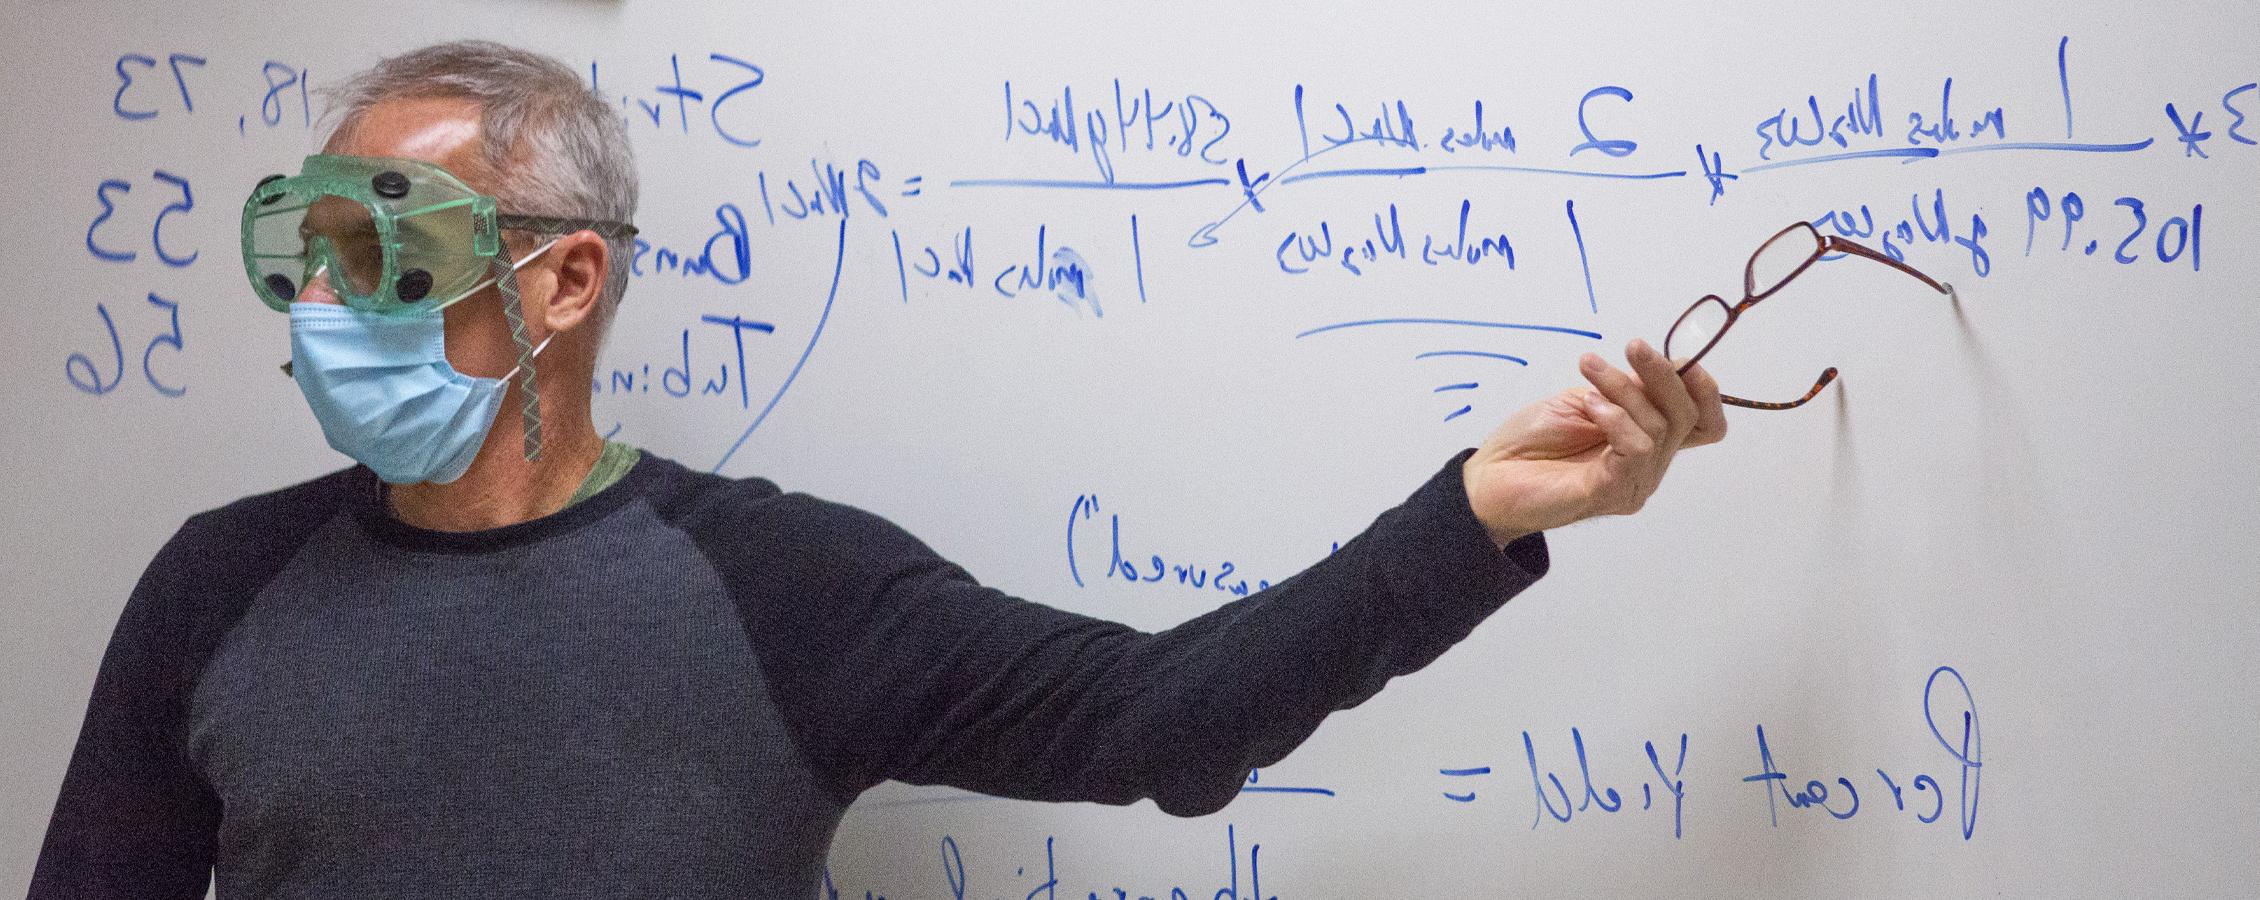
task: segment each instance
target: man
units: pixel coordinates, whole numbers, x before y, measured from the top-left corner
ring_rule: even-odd
[[[1248,769],[1280,760],[1323,720],[1438,656],[1548,567],[1542,530],[1642,506],[1677,450],[1724,436],[1716,385],[1634,341],[1625,373],[1588,354],[1580,367],[1589,383],[1522,410],[1338,551],[1290,580],[1154,635],[995,593],[877,516],[748,480],[713,477],[597,437],[585,388],[620,292],[636,184],[621,122],[560,63],[497,45],[457,42],[389,59],[339,89],[340,128],[298,175],[264,182],[245,206],[246,263],[256,293],[291,316],[292,371],[331,442],[363,465],[193,517],[158,555],[129,599],[104,660],[34,877],[30,897],[198,898],[214,873],[222,897],[808,896],[816,890],[833,828],[858,793],[890,777],[1023,798],[1128,803],[1148,798],[1178,816],[1212,812],[1234,798]]]

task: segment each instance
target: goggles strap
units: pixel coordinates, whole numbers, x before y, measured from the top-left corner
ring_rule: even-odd
[[[526,230],[546,234],[564,235],[581,230],[591,230],[609,239],[619,240],[632,239],[638,234],[638,229],[627,223],[604,220],[497,213],[496,219],[498,226],[504,229]]]
[[[505,316],[519,352],[517,374],[523,400],[521,415],[524,431],[524,456],[530,461],[539,459],[542,444],[541,421],[532,355],[534,351],[526,331],[515,275],[516,267],[499,255],[491,258],[492,277],[500,292]]]
[[[453,297],[435,304],[432,309],[441,310],[470,297],[490,285],[498,285],[505,280],[508,273],[513,273],[539,256],[557,243],[559,239],[552,239],[517,261],[507,265],[507,273],[490,265],[490,276]],[[516,288],[514,282],[509,289],[515,292]],[[499,263],[501,258],[496,256],[495,262]]]

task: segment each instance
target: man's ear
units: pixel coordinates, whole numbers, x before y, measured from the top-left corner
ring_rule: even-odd
[[[603,238],[593,231],[583,230],[560,237],[545,255],[553,259],[555,288],[539,312],[549,333],[569,332],[597,319],[599,301],[609,273],[609,247]]]

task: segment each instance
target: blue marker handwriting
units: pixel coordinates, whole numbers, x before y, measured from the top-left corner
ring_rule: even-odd
[[[682,277],[709,277],[724,285],[739,285],[752,274],[751,245],[745,213],[735,203],[723,203],[715,209],[714,216],[717,226],[694,251],[656,244],[643,236],[636,238],[630,264],[631,277],[670,275]]]
[[[1120,78],[1112,80],[1111,105],[1103,94],[1098,105],[1087,103],[1079,116],[1072,86],[1061,86],[1056,93],[1031,92],[1024,82],[1017,90],[1011,80],[1003,83],[1005,125],[1002,139],[1007,143],[1031,139],[1061,148],[1071,155],[1088,154],[1102,185],[1117,184],[1115,157],[1136,154],[1192,160],[1214,167],[1229,162],[1220,146],[1233,130],[1230,117],[1204,96],[1191,93],[1156,95],[1152,87],[1125,87]]]
[[[115,87],[108,97],[110,114],[119,121],[176,123],[201,116],[217,122],[234,115],[239,136],[249,136],[255,123],[263,131],[279,128],[312,129],[313,124],[309,70],[290,63],[269,59],[255,65],[223,60],[216,70],[210,56],[175,50],[160,58],[150,53],[126,52],[108,61]],[[238,83],[215,87],[210,82],[231,79]]]
[[[966,226],[952,233],[939,244],[912,241],[907,251],[900,230],[890,232],[898,273],[898,285],[902,302],[909,303],[911,279],[916,278],[922,286],[931,281],[971,291],[976,287],[976,268],[974,262],[973,228]]]
[[[770,225],[788,222],[851,216],[859,207],[881,217],[888,217],[890,199],[917,197],[923,193],[923,176],[911,176],[892,182],[875,161],[860,158],[851,168],[842,168],[831,160],[810,159],[808,180],[782,174],[773,179],[766,170],[757,173],[755,181],[762,212]]]
[[[97,302],[93,308],[102,325],[110,354],[71,351],[64,360],[64,374],[68,383],[82,393],[91,396],[103,396],[116,391],[123,383],[128,364],[125,345],[126,341],[106,304]],[[162,313],[166,324],[143,345],[139,360],[139,369],[149,387],[162,397],[176,398],[186,394],[186,388],[160,376],[156,354],[160,348],[169,348],[169,353],[181,353],[185,348],[178,303],[152,292],[146,295],[147,303]],[[106,365],[97,362],[103,355],[109,358]]]
[[[2228,90],[2221,98],[2222,109],[2233,119],[2225,129],[2226,137],[2235,142],[2249,146],[2260,145],[2260,129],[2248,129],[2248,112],[2260,112],[2260,83],[2248,82]]]
[[[1899,111],[1881,97],[1881,78],[1874,73],[1824,102],[1818,92],[1779,107],[1759,119],[1752,131],[1758,163],[1731,171],[1721,153],[1696,145],[1714,204],[1727,184],[1748,174],[1782,168],[1889,158],[1905,163],[1976,152],[2135,153],[2152,147],[2157,137],[2101,143],[2076,141],[2068,36],[2056,44],[2054,77],[2062,100],[2063,140],[2009,140],[2011,117],[2005,107],[1978,104],[1974,112],[1957,113],[1953,77],[1940,78],[1933,103],[1928,96],[1906,110],[1903,123],[1891,121],[1886,110]],[[2185,157],[2208,158],[2204,144],[2217,134],[2203,125],[2205,109],[2165,102],[2159,123],[2178,139]],[[2220,112],[2234,119],[2224,131],[2229,139],[2249,145],[2256,142],[2237,128],[2244,123],[2244,93],[2259,89],[2247,84],[2231,88],[2222,95]],[[1806,147],[1820,152],[1803,155],[1793,152]],[[2027,125],[2018,136],[2039,131]]]
[[[201,250],[183,247],[178,237],[168,240],[169,226],[180,227],[179,219],[195,211],[195,198],[188,178],[157,168],[146,181],[106,178],[92,191],[96,209],[84,233],[83,245],[93,260],[124,265],[153,259],[159,272],[189,268],[199,261]],[[146,303],[163,314],[162,325],[145,324],[139,314],[128,320],[127,332],[136,335],[130,343],[105,302],[93,303],[94,318],[99,318],[109,352],[73,350],[63,358],[64,381],[83,395],[98,397],[111,394],[123,385],[130,365],[127,343],[140,344],[139,369],[144,381],[159,397],[178,398],[186,394],[186,387],[161,374],[162,360],[186,350],[179,303],[152,291],[145,293]],[[140,198],[132,196],[137,183],[148,188]],[[144,240],[136,227],[146,220],[147,236]],[[152,334],[144,344],[139,334]],[[188,102],[183,80],[183,104]],[[162,348],[169,357],[156,356]]]
[[[1908,215],[1893,223],[1890,218],[1897,214],[1888,210],[1879,214],[1864,203],[1856,209],[1832,209],[1810,220],[1818,230],[1870,244],[1894,260],[1906,262],[1908,247],[1933,246],[1958,250],[1966,258],[1973,273],[1982,278],[1991,274],[1992,257],[1983,244],[1990,230],[1981,213],[1971,212],[1967,226],[1959,231],[1951,218],[1943,189],[1934,189],[1928,198],[1918,193],[1909,196]]]
[[[1875,768],[1873,780],[1857,774],[1808,776],[1787,763],[1761,722],[1754,727],[1759,770],[1739,781],[1764,792],[1768,826],[1779,828],[1784,816],[1801,812],[1828,815],[1823,821],[1852,819],[1865,809],[1873,816],[1903,814],[1924,825],[1939,822],[1951,811],[1963,840],[1973,840],[1977,826],[1983,756],[1977,705],[1966,679],[1952,666],[1938,666],[1924,679],[1920,706],[1922,721],[1944,758],[1905,768]],[[1568,826],[1597,815],[1670,814],[1673,838],[1685,839],[1685,810],[1690,796],[1709,796],[1686,783],[1691,737],[1683,731],[1676,740],[1644,741],[1638,753],[1594,751],[1583,728],[1571,727],[1566,746],[1557,740],[1541,741],[1526,730],[1520,733],[1524,762],[1506,776],[1519,783],[1526,774],[1532,812],[1531,829]],[[1492,794],[1493,766],[1437,768],[1444,781],[1442,797],[1454,804],[1472,804]]]
[[[1013,298],[1029,291],[1046,292],[1068,308],[1079,312],[1087,308],[1096,319],[1103,316],[1091,266],[1077,251],[1063,243],[1048,245],[1048,226],[1038,225],[1034,239],[1033,253],[1005,265],[991,281],[991,287],[1000,297]]]
[[[2185,259],[2192,272],[2201,271],[2203,203],[2192,203],[2186,215],[2169,215],[2159,222],[2149,240],[2144,240],[2152,219],[2143,200],[2129,196],[2117,197],[2105,209],[2118,209],[2123,224],[2106,230],[2095,226],[2083,231],[2077,227],[2088,215],[2088,203],[2078,191],[2055,193],[2037,185],[2026,196],[2028,231],[2024,255],[2031,256],[2045,224],[2052,219],[2061,222],[2061,239],[2054,250],[2069,253],[2078,242],[2082,256],[2108,258],[2119,264],[2130,265],[2147,259],[2171,265]],[[2101,237],[2090,236],[2081,244],[2076,235],[2091,235],[2104,230]],[[2045,229],[2052,237],[2059,228],[2050,226]]]
[[[1975,837],[1983,754],[1975,698],[1963,676],[1951,666],[1935,668],[1925,683],[1922,701],[1923,717],[1939,747],[1951,758],[1954,772],[1944,786],[1929,772],[1919,772],[1903,785],[1883,768],[1874,769],[1876,780],[1887,794],[1870,794],[1872,804],[1889,798],[1892,813],[1909,813],[1924,825],[1938,821],[1944,814],[1951,792],[1961,835],[1965,841]],[[1761,771],[1742,780],[1765,791],[1770,824],[1778,828],[1784,805],[1790,811],[1821,811],[1838,821],[1852,819],[1862,809],[1859,788],[1849,776],[1839,776],[1829,783],[1817,778],[1806,781],[1801,789],[1793,789],[1794,779],[1778,764],[1761,723],[1756,730]],[[1925,794],[1929,795],[1929,811],[1924,811]]]
[[[647,84],[619,87],[628,81],[615,72],[609,76],[598,60],[589,62],[588,75],[591,92],[604,99],[617,96],[624,123],[663,134],[692,135],[717,138],[726,145],[744,148],[759,147],[768,134],[759,116],[758,91],[768,77],[763,67],[738,55],[710,51],[702,59],[693,53],[690,80],[686,82],[683,54],[669,54],[665,71]],[[607,88],[607,78],[619,84]]]
[[[1506,231],[1483,227],[1470,237],[1471,200],[1463,199],[1457,207],[1456,229],[1438,233],[1417,229],[1422,235],[1416,258],[1405,237],[1398,205],[1391,202],[1385,212],[1374,212],[1370,231],[1358,225],[1345,226],[1338,232],[1330,222],[1320,222],[1315,229],[1289,231],[1276,247],[1274,258],[1281,273],[1304,275],[1316,269],[1327,271],[1341,270],[1355,276],[1364,275],[1366,268],[1380,262],[1417,260],[1431,267],[1450,261],[1473,266],[1489,261],[1511,270],[1515,267],[1515,250]]]
[[[1618,172],[1573,167],[1456,162],[1427,164],[1353,165],[1323,169],[1309,166],[1321,157],[1355,148],[1373,148],[1392,156],[1417,155],[1432,149],[1451,154],[1497,151],[1512,154],[1519,149],[1508,126],[1491,133],[1478,101],[1472,132],[1447,127],[1441,142],[1425,142],[1410,106],[1402,98],[1375,101],[1372,114],[1351,111],[1351,101],[1337,102],[1326,112],[1323,103],[1308,100],[1305,85],[1297,84],[1291,93],[1302,156],[1280,166],[1267,168],[1240,157],[1234,164],[1240,200],[1220,217],[1197,227],[1186,243],[1195,248],[1215,245],[1218,231],[1242,212],[1266,213],[1263,198],[1269,191],[1285,185],[1320,180],[1378,178],[1398,179],[1444,173],[1473,173],[1563,176],[1611,179],[1652,180],[1685,177],[1686,171]],[[1590,150],[1612,158],[1629,156],[1637,150],[1637,141],[1598,135],[1587,118],[1587,106],[1598,97],[1611,97],[1629,103],[1634,95],[1626,88],[1606,84],[1587,92],[1576,106],[1577,127],[1584,141],[1568,149],[1567,157]],[[1354,101],[1363,110],[1367,101]]]
[[[1058,837],[1045,837],[1041,861],[1031,859],[1013,867],[1010,876],[985,871],[953,834],[945,833],[938,842],[938,885],[908,885],[893,894],[902,898],[932,896],[934,891],[951,900],[1016,897],[1025,900],[1054,900],[1077,897],[1152,900],[1278,900],[1282,895],[1265,893],[1261,885],[1261,851],[1265,845],[1251,840],[1242,851],[1236,825],[1227,823],[1223,837],[1228,871],[1190,888],[1183,885],[1135,889],[1122,886],[1122,881],[1108,887],[1080,879],[1071,873],[1063,876],[1058,866]],[[857,891],[839,886],[828,866],[823,875],[819,900],[881,900],[889,895],[875,890]]]
[[[1597,781],[1582,730],[1573,726],[1569,732],[1576,773],[1572,778],[1581,788],[1574,801],[1561,773],[1550,767],[1541,770],[1536,742],[1526,729],[1521,735],[1534,805],[1531,829],[1535,830],[1548,820],[1566,826],[1582,813],[1670,812],[1674,839],[1684,837],[1684,803],[1687,791],[1683,774],[1688,753],[1689,735],[1680,733],[1674,752],[1669,741],[1661,752],[1654,740],[1643,743],[1648,766],[1639,768],[1640,803],[1636,809],[1628,806],[1629,797],[1621,793],[1608,778]],[[1488,766],[1477,770],[1440,770],[1447,776],[1490,773]],[[1471,790],[1463,795],[1444,795],[1457,802],[1474,802],[1476,795]],[[1647,780],[1651,770],[1656,780]]]
[[[1362,111],[1353,114],[1347,104],[1338,102],[1331,105],[1331,111],[1311,115],[1306,112],[1304,87],[1297,84],[1294,94],[1294,104],[1305,159],[1320,152],[1354,144],[1366,144],[1383,148],[1420,151],[1423,147],[1414,118],[1403,99],[1373,101],[1370,107],[1363,101],[1355,101]]]
[[[629,367],[612,366],[608,373],[592,379],[592,393],[599,396],[692,398],[709,396],[738,400],[741,409],[750,409],[752,393],[747,375],[747,336],[764,337],[777,331],[772,324],[735,315],[701,315],[701,362],[693,364],[692,328],[681,329],[678,342],[679,357],[659,363],[656,370],[651,362]],[[719,332],[727,332],[730,344],[718,362],[704,362],[707,344]]]
[[[1250,577],[1247,570],[1228,558],[1197,555],[1176,558],[1175,563],[1160,553],[1125,551],[1120,513],[1107,513],[1104,530],[1098,527],[1097,516],[1102,512],[1100,498],[1095,494],[1079,494],[1071,504],[1065,536],[1065,560],[1071,579],[1078,588],[1100,582],[1173,587],[1198,591],[1215,591],[1237,598],[1270,587],[1271,580]]]
[[[1864,88],[1855,85],[1840,114],[1833,111],[1839,108],[1831,106],[1831,114],[1824,114],[1817,94],[1808,94],[1803,109],[1794,110],[1785,106],[1758,123],[1754,130],[1759,139],[1757,154],[1760,160],[1772,160],[1774,150],[1831,144],[1838,149],[1850,148],[1855,138],[1882,138],[1885,134],[1877,75],[1870,73]]]
[[[1010,299],[1028,296],[1047,296],[1079,315],[1087,311],[1093,319],[1104,318],[1097,269],[1084,254],[1056,237],[1049,225],[1039,225],[998,253],[1005,263],[992,269],[982,266],[975,257],[975,231],[969,226],[950,231],[941,241],[925,242],[914,237],[906,241],[900,228],[890,232],[889,238],[897,273],[898,294],[903,304],[912,301],[912,286],[941,286],[943,296],[961,291]],[[1131,267],[1140,292],[1143,284],[1142,257],[1134,252]]]
[[[177,241],[168,246],[166,231],[168,217],[193,211],[195,203],[189,180],[159,168],[153,171],[148,182],[141,182],[154,192],[143,195],[147,200],[138,202],[131,196],[137,182],[125,179],[107,179],[98,184],[93,197],[99,207],[85,230],[84,246],[92,257],[106,262],[129,263],[139,259],[142,240],[115,233],[130,226],[124,221],[116,221],[123,211],[136,221],[147,215],[149,230],[145,244],[159,262],[169,268],[187,268],[199,258],[200,250],[181,248]],[[161,205],[152,216],[144,207]],[[126,204],[130,209],[121,210],[121,204]]]
[[[713,216],[716,226],[695,244],[661,243],[653,237],[637,237],[629,264],[632,277],[663,275],[711,278],[724,285],[738,285],[752,274],[750,222],[762,221],[772,226],[808,221],[829,221],[849,218],[859,210],[882,217],[890,215],[888,203],[922,195],[922,176],[890,180],[873,160],[860,159],[848,169],[830,161],[811,158],[807,177],[781,175],[773,180],[766,169],[755,174],[757,221],[736,201],[717,204]],[[642,233],[654,236],[660,229],[646,224]]]
[[[1278,796],[1321,797],[1329,798],[1337,796],[1337,792],[1330,788],[1305,785],[1283,785],[1275,783],[1265,784],[1261,778],[1262,768],[1250,769],[1249,776],[1241,788],[1241,794],[1261,794]]]

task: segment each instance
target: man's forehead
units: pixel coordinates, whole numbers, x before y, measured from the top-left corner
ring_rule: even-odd
[[[475,101],[459,98],[434,97],[387,100],[370,106],[358,117],[352,128],[333,137],[324,150],[331,154],[415,159],[437,164],[478,189],[486,179],[481,151],[480,108]]]

